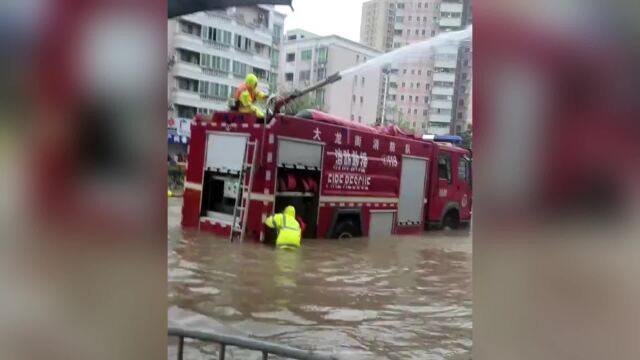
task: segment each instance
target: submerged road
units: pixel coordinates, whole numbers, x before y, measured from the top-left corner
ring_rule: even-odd
[[[337,240],[305,240],[300,252],[283,252],[255,243],[232,243],[209,234],[182,230],[180,224],[181,199],[170,198],[168,211],[169,237],[168,255],[169,325],[272,341],[299,348],[328,351],[349,359],[470,359],[471,343],[471,235],[467,232],[433,232],[423,236],[394,236],[389,238]],[[185,359],[210,359],[217,354],[217,345],[187,342]],[[230,347],[226,359],[261,359],[261,354]],[[175,359],[175,345],[170,345],[170,359]]]

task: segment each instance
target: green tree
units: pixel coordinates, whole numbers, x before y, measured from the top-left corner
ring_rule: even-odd
[[[398,114],[398,119],[395,125],[399,127],[400,129],[411,132],[411,133],[415,132],[415,128],[412,126],[410,121],[406,119],[404,115],[402,113]]]
[[[317,101],[315,94],[310,93],[302,96],[290,102],[284,106],[283,113],[290,115],[294,115],[303,110],[314,109],[324,111],[324,105]]]
[[[470,149],[472,148],[472,127],[470,123],[468,127],[464,132],[463,131],[460,135],[462,138],[462,146],[463,146]]]

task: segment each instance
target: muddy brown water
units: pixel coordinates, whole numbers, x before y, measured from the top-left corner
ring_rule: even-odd
[[[271,247],[253,243],[233,243],[210,234],[182,230],[180,224],[181,199],[170,198],[169,203],[168,275],[169,283],[169,324],[190,329],[245,336],[301,348],[327,351],[348,359],[468,359],[471,349],[471,237],[468,232],[433,232],[420,236],[393,236],[389,238],[337,240],[306,240],[299,252],[274,251]],[[187,341],[185,359],[212,359],[217,353],[218,345]],[[261,354],[231,347],[227,349],[227,359],[261,359]],[[175,341],[171,338],[169,351],[170,359],[176,359]]]

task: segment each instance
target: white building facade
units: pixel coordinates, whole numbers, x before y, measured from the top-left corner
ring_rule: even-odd
[[[353,67],[381,54],[381,51],[335,35],[327,36],[318,36],[303,30],[292,30],[287,33],[284,44],[278,82],[284,90],[302,89],[310,85],[323,80],[335,73]],[[344,78],[336,83],[327,86],[315,92],[317,103],[321,104],[323,110],[336,116],[353,121],[366,124],[374,124],[380,121],[382,106],[382,98],[381,85],[383,80],[381,70],[377,68]]]
[[[275,91],[280,61],[285,15],[276,11],[270,6],[262,6],[230,8],[225,11],[210,11],[191,14],[170,20],[168,24],[168,105],[168,117],[173,118],[191,118],[197,113],[209,113],[228,109],[229,100],[243,81],[247,73],[253,72],[259,79],[259,88],[263,91]]]
[[[463,61],[458,60],[462,51],[457,47],[446,47],[420,58],[394,62],[388,72],[388,85],[383,91],[386,95],[384,122],[403,123],[421,133],[442,134],[455,133],[464,126],[456,126],[467,117],[466,110],[469,99],[468,85],[471,75],[470,53],[463,51],[466,56]],[[371,0],[364,3],[362,10],[361,42],[384,51],[389,51],[434,37],[443,32],[461,30],[471,21],[470,8],[470,0]],[[373,28],[384,30],[371,33]],[[390,26],[394,27],[392,31],[387,30]],[[462,85],[466,89],[458,89]],[[461,64],[466,64],[464,70]]]

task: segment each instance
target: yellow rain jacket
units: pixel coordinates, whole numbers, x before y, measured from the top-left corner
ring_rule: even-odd
[[[234,96],[238,107],[238,111],[245,113],[255,113],[257,118],[264,118],[264,112],[254,105],[252,104],[257,100],[262,100],[266,99],[267,95],[257,89],[258,78],[254,74],[250,73],[246,78],[245,83],[238,88]]]
[[[295,208],[292,206],[287,206],[283,213],[276,214],[268,217],[265,221],[265,225],[278,231],[278,234],[276,242],[276,247],[281,248],[296,248],[300,247],[301,237],[301,227],[295,217]]]

